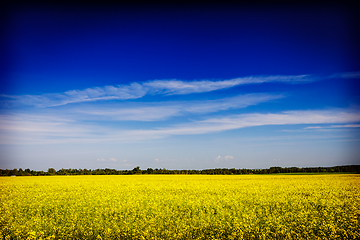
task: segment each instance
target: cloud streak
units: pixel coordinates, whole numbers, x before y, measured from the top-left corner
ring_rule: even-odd
[[[175,135],[192,135],[213,133],[243,128],[270,125],[288,125],[311,124],[344,124],[341,126],[358,126],[356,123],[360,122],[360,112],[349,109],[334,109],[332,110],[306,111],[290,111],[278,113],[256,114],[244,114],[221,118],[213,118],[160,128],[126,130],[119,128],[101,126],[94,124],[85,125],[74,122],[48,119],[46,121],[39,116],[30,120],[22,120],[22,118],[8,117],[1,116],[0,120],[0,144],[32,144],[55,143],[86,142],[124,142],[139,141],[163,138]]]
[[[202,93],[231,88],[242,85],[253,84],[257,84],[275,82],[291,84],[295,84],[306,83],[331,78],[341,78],[345,79],[352,78],[360,78],[360,72],[350,72],[346,73],[339,73],[328,76],[322,77],[309,74],[299,75],[286,75],[264,76],[255,76],[243,77],[226,80],[216,80],[184,81],[175,79],[171,80],[156,80],[138,83],[136,82],[126,85],[109,86],[89,88],[82,90],[70,90],[63,93],[49,93],[38,95],[10,95],[0,94],[0,101],[3,106],[16,105],[25,105],[38,107],[40,108],[60,106],[75,103],[89,102],[111,100],[123,100],[138,99],[148,95],[181,95],[197,93]]]
[[[347,79],[356,78],[360,78],[360,72],[347,72],[345,73],[339,73],[331,75],[329,78],[338,78]]]
[[[249,77],[237,78],[228,80],[220,81],[211,81],[207,80],[199,81],[186,82],[177,80],[171,80],[167,81],[161,80],[157,80],[149,82],[142,84],[146,87],[149,87],[151,93],[163,94],[170,95],[185,94],[196,93],[208,92],[216,90],[224,89],[246,84],[256,84],[268,82],[274,82],[293,83],[291,84],[313,81],[316,79],[311,75],[290,75],[288,76],[280,75],[278,76],[269,76]]]
[[[344,125],[339,125],[323,126],[314,126],[303,128],[307,130],[308,129],[332,129],[341,128],[339,129],[344,128],[360,128],[360,124],[348,124]]]
[[[199,101],[164,102],[142,103],[135,103],[129,104],[128,102],[124,108],[124,104],[118,104],[107,106],[95,106],[79,108],[70,110],[88,119],[99,119],[109,121],[153,121],[164,120],[170,117],[188,114],[203,114],[210,113],[232,109],[236,109],[245,108],[249,106],[254,105],[273,100],[284,98],[284,95],[260,94],[246,94],[237,96],[213,100]]]
[[[266,76],[248,77],[236,78],[228,80],[214,81],[209,80],[195,81],[167,80],[157,80],[140,83],[135,82],[128,85],[109,86],[101,87],[88,88],[84,90],[72,90],[62,93],[48,93],[40,95],[0,95],[3,105],[9,105],[13,104],[34,106],[40,108],[61,106],[73,103],[89,102],[107,100],[125,100],[142,98],[146,95],[180,95],[196,93],[201,93],[230,88],[237,86],[248,84],[258,84],[268,82],[279,82],[293,84],[315,81],[317,78],[311,75],[290,75],[288,76],[280,75],[278,76]]]
[[[360,113],[352,110],[326,110],[312,111],[287,111],[282,113],[272,114],[274,113],[262,114],[245,114],[222,118],[213,118],[201,121],[164,128],[160,128],[152,130],[137,130],[131,133],[134,136],[138,135],[141,136],[164,137],[172,135],[190,135],[212,133],[248,127],[252,127],[270,125],[287,125],[331,123],[351,123],[360,122]]]
[[[220,162],[225,161],[232,160],[235,158],[232,156],[226,155],[225,157],[221,157],[220,155],[215,158],[215,162]]]

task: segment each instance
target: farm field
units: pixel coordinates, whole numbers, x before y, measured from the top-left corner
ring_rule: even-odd
[[[326,175],[143,175],[119,176],[55,176],[33,177],[0,177],[0,239],[360,239],[360,175],[352,174]]]

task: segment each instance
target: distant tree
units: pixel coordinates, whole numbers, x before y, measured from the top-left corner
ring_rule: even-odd
[[[133,175],[134,174],[139,174],[141,171],[139,166],[138,166],[136,167],[132,170]]]
[[[26,175],[22,168],[19,168],[18,173],[19,176],[23,176]]]
[[[198,170],[169,170],[164,168],[156,169],[149,168],[146,170],[141,170],[139,166],[136,167],[132,170],[120,170],[105,168],[107,169],[98,169],[94,170],[90,169],[61,169],[57,171],[53,168],[49,168],[47,172],[30,170],[29,168],[23,170],[20,168],[19,170],[15,169],[10,170],[8,169],[0,169],[0,176],[9,176],[13,175],[20,176],[31,176],[54,175],[121,175],[144,174],[203,174],[214,175],[245,174],[260,174],[283,173],[294,173],[298,172],[311,173],[340,172],[356,173],[360,173],[360,165],[344,165],[346,166],[322,167],[307,167],[303,168],[293,167],[271,167],[268,169],[248,169],[222,168]]]
[[[18,175],[18,171],[15,167],[14,169],[10,171],[10,175]]]
[[[53,168],[49,168],[47,172],[49,175],[55,175],[56,174],[56,170]]]

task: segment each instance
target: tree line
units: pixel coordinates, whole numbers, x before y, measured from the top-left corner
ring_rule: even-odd
[[[287,173],[360,173],[360,165],[344,165],[346,166],[322,167],[306,167],[302,168],[296,167],[271,167],[268,169],[249,169],[221,168],[198,170],[169,170],[164,168],[156,169],[148,168],[144,171],[138,166],[131,170],[119,170],[106,168],[104,169],[65,169],[63,168],[56,171],[54,168],[49,168],[48,171],[41,171],[31,170],[28,168],[24,170],[22,168],[16,169],[0,169],[0,176],[38,176],[61,175],[123,175],[146,174],[187,174],[224,175],[256,174],[264,174]]]

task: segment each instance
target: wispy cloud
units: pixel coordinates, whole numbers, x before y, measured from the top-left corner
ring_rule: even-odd
[[[10,105],[14,104],[23,105],[28,105],[42,108],[60,106],[74,103],[89,102],[107,100],[125,100],[142,98],[147,95],[176,95],[197,93],[201,93],[230,88],[237,86],[249,84],[257,84],[269,82],[278,82],[290,84],[294,84],[305,83],[330,78],[360,78],[360,72],[349,72],[345,73],[339,73],[328,76],[322,77],[309,74],[299,75],[286,75],[264,76],[255,76],[243,77],[226,80],[202,80],[198,81],[168,80],[156,80],[138,83],[136,82],[126,85],[109,86],[89,88],[82,90],[70,90],[63,93],[49,93],[38,95],[10,95],[0,94],[0,102],[4,105]]]
[[[336,109],[338,110],[300,111],[289,111],[275,114],[271,113],[265,114],[244,114],[221,118],[214,118],[175,126],[166,128],[161,128],[150,130],[136,130],[131,133],[134,136],[147,136],[151,137],[160,136],[164,137],[170,135],[188,135],[212,133],[241,128],[250,127],[269,125],[286,125],[332,123],[347,123],[360,122],[360,113],[356,111]]]
[[[89,102],[105,100],[125,100],[142,98],[146,95],[174,95],[200,93],[230,88],[241,85],[250,84],[258,84],[268,82],[279,82],[291,84],[296,84],[310,82],[328,78],[360,78],[360,72],[351,72],[347,73],[340,73],[325,77],[314,76],[310,74],[298,75],[255,76],[237,78],[226,80],[220,80],[216,81],[212,80],[190,81],[175,80],[156,80],[140,83],[135,82],[128,85],[123,85],[111,86],[88,88],[84,90],[72,90],[62,93],[48,93],[40,95],[0,95],[3,105],[15,104],[24,105],[28,105],[42,108],[45,107],[54,107],[74,103]]]
[[[27,143],[38,144],[45,143],[78,142],[121,141],[127,140],[131,141],[136,140],[143,139],[143,136],[137,136],[137,133],[133,133],[123,130],[118,127],[112,127],[102,124],[102,121],[111,121],[116,122],[125,120],[148,121],[155,121],[164,120],[169,117],[190,114],[198,114],[211,113],[223,110],[242,108],[275,99],[283,98],[283,95],[256,94],[247,94],[238,96],[220,99],[204,101],[195,101],[151,103],[116,104],[88,105],[82,108],[76,108],[55,109],[49,108],[33,110],[29,113],[23,111],[8,111],[8,114],[0,114],[0,142],[3,144],[18,144]]]
[[[114,158],[109,158],[108,160],[104,158],[98,158],[97,161],[102,162],[117,162],[118,160]]]
[[[238,109],[243,108],[272,100],[283,98],[285,95],[257,94],[246,94],[237,96],[213,100],[201,101],[186,101],[146,103],[116,104],[105,106],[92,106],[73,109],[71,111],[82,115],[78,116],[89,119],[98,119],[110,121],[128,120],[137,121],[152,121],[163,120],[173,116],[177,116],[191,113],[192,114],[203,114],[232,109]]]
[[[317,80],[317,78],[311,75],[290,75],[288,76],[280,75],[278,76],[266,76],[248,77],[236,78],[228,80],[213,81],[209,80],[193,81],[169,80],[157,80],[140,83],[135,82],[128,85],[108,86],[102,87],[88,88],[84,90],[72,90],[62,93],[48,93],[40,95],[0,95],[3,105],[15,104],[24,105],[28,105],[42,108],[47,107],[52,107],[75,103],[106,100],[120,100],[137,99],[147,95],[155,95],[159,94],[164,95],[175,95],[207,92],[224,89],[246,84],[256,84],[268,82],[280,82],[294,84],[308,82]]]
[[[232,156],[226,155],[225,157],[221,157],[220,155],[215,158],[215,162],[221,162],[231,160],[235,158]]]
[[[206,134],[243,128],[270,125],[285,125],[310,124],[303,131],[323,128],[342,129],[359,128],[360,114],[359,110],[344,109],[297,111],[289,111],[273,113],[260,113],[229,115],[230,110],[238,109],[278,99],[284,98],[285,94],[273,94],[261,93],[240,95],[208,100],[148,102],[130,101],[106,101],[88,104],[84,102],[92,102],[101,100],[118,99],[123,100],[140,98],[146,95],[157,94],[164,95],[187,94],[213,91],[241,85],[268,82],[281,82],[294,84],[304,82],[314,81],[319,79],[311,75],[297,75],[295,76],[268,76],[239,78],[220,81],[205,80],[201,81],[158,80],[119,86],[110,86],[69,91],[61,94],[28,95],[20,96],[2,96],[2,102],[7,101],[24,105],[31,105],[39,108],[18,108],[2,109],[0,116],[0,144],[33,144],[85,142],[124,142],[139,141],[164,138],[175,135],[185,135]],[[357,73],[343,73],[343,78],[355,77]],[[148,123],[120,122],[118,121],[154,121]],[[171,122],[163,122],[172,117],[178,124]],[[315,126],[321,124],[326,124],[332,126]],[[60,106],[67,105],[63,107],[51,108],[51,106]],[[80,104],[66,105],[70,103],[84,103]],[[181,115],[183,118],[173,118]]]
[[[50,93],[39,95],[0,95],[3,99],[2,102],[8,104],[10,103],[24,105],[29,105],[42,108],[43,107],[52,107],[64,105],[72,103],[88,102],[92,101],[109,100],[120,100],[135,99],[140,98],[147,94],[146,89],[141,85],[137,83],[133,83],[129,85],[119,86],[108,86],[102,87],[90,88],[83,90],[72,90],[62,93]]]
[[[144,86],[149,87],[151,93],[157,93],[170,95],[177,94],[186,94],[195,93],[208,92],[216,90],[229,88],[240,85],[248,84],[252,84],[268,82],[298,83],[305,82],[314,81],[315,77],[311,75],[290,75],[288,76],[280,75],[278,76],[267,76],[249,77],[237,78],[228,80],[218,81],[211,81],[207,80],[199,81],[194,81],[188,82],[176,80],[157,80],[149,82],[143,84]]]
[[[0,144],[33,144],[56,143],[85,142],[100,142],[104,141],[117,142],[126,142],[147,140],[163,138],[174,135],[191,135],[212,133],[242,128],[269,125],[287,125],[310,124],[342,124],[337,126],[349,126],[357,127],[360,120],[360,112],[349,109],[334,109],[332,110],[306,111],[290,111],[278,113],[258,114],[244,114],[221,118],[213,118],[200,121],[196,121],[165,127],[153,127],[149,129],[140,129],[130,130],[117,127],[101,126],[95,123],[89,124],[80,124],[76,122],[66,121],[59,119],[43,119],[39,116],[33,118],[29,117],[30,120],[23,120],[27,118],[15,116],[0,117]]]
[[[346,79],[353,78],[360,78],[360,72],[347,72],[345,73],[337,73],[330,76],[329,78],[342,78]]]
[[[79,141],[82,142],[93,142],[102,137],[109,129],[97,125],[96,128],[92,125],[82,123],[64,118],[50,116],[42,114],[9,114],[7,115],[0,115],[0,144],[35,144],[58,143]]]
[[[343,128],[360,128],[360,124],[348,124],[344,125],[339,125],[323,126],[312,126],[304,128],[305,129],[326,129]]]

